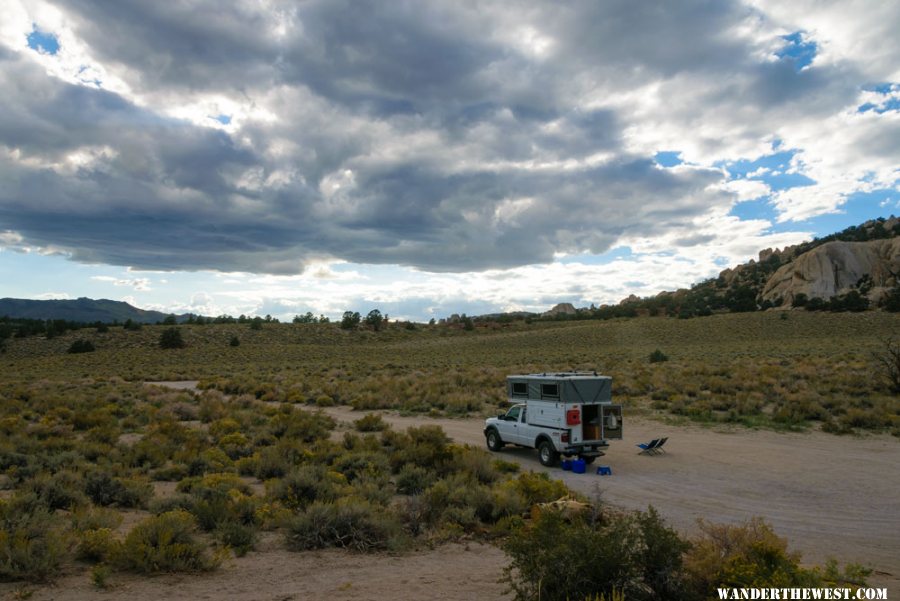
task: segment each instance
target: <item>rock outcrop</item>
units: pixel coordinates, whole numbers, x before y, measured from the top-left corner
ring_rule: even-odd
[[[559,303],[542,315],[550,317],[556,316],[561,314],[568,315],[575,315],[576,311],[575,307],[570,303]]]
[[[784,306],[790,306],[794,298],[801,293],[810,298],[829,299],[833,296],[844,294],[853,289],[865,288],[860,291],[867,293],[870,299],[877,301],[885,290],[900,283],[900,237],[862,242],[833,241],[814,248],[780,267],[768,280],[762,289],[761,300],[774,301],[781,297]],[[863,280],[864,276],[869,276],[870,282]]]

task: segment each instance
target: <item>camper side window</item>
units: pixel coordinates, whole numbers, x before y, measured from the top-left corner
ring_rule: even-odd
[[[517,397],[528,397],[527,383],[517,383],[513,382],[512,385],[512,396]]]
[[[541,384],[541,398],[559,398],[559,391],[558,384]]]

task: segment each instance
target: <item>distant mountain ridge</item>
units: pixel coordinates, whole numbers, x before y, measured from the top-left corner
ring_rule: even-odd
[[[107,323],[118,322],[123,323],[128,320],[139,323],[155,323],[165,319],[167,314],[157,311],[142,310],[125,302],[106,299],[92,299],[83,297],[78,299],[42,300],[7,298],[0,299],[0,317],[7,317],[15,319],[62,320],[86,323],[102,322]]]

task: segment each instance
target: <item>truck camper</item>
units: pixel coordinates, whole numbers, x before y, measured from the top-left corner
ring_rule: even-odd
[[[579,458],[590,464],[608,448],[609,440],[622,439],[623,427],[622,405],[612,403],[612,378],[591,372],[562,372],[507,376],[507,397],[512,406],[507,412],[485,421],[484,432],[488,448],[495,452],[510,444],[538,449],[540,462],[546,466],[554,466],[561,456]]]

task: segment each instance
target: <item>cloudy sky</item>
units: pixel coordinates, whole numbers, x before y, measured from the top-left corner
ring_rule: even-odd
[[[172,312],[292,315],[378,308],[394,317],[416,319],[507,310],[545,310],[557,302],[603,303],[689,285],[754,256],[761,248],[780,247],[900,210],[900,3],[835,1],[582,2],[269,0],[152,2],[141,0],[3,0],[0,33],[0,296],[43,298],[105,297]]]

